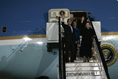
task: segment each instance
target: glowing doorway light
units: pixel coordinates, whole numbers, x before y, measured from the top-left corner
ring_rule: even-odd
[[[32,39],[28,37],[26,37],[22,38],[26,41],[28,41],[32,40]]]
[[[42,45],[44,43],[42,42],[36,42],[37,44]]]

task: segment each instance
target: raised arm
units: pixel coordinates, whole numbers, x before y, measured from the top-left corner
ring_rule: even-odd
[[[81,25],[83,28],[86,24],[86,18],[83,16],[81,20]]]
[[[65,28],[66,26],[66,24],[64,22],[65,15],[60,16],[62,17],[62,27]]]

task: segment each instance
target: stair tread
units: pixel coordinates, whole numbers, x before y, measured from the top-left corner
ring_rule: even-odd
[[[98,66],[98,64],[96,63],[68,63],[67,62],[66,67],[77,66]]]
[[[99,67],[97,66],[66,66],[66,68],[71,67],[69,68],[74,67]]]
[[[82,70],[79,72],[90,71],[100,71],[98,70]],[[76,71],[65,71],[68,72],[78,72]]]
[[[71,77],[66,77],[66,79],[108,79],[104,77],[105,78],[101,78],[101,76],[73,76]]]
[[[104,74],[102,72],[98,71],[76,71],[74,72],[66,72],[66,74],[78,74],[83,73],[81,74],[86,73],[91,73],[93,75],[97,75]]]
[[[78,63],[90,63],[88,64],[94,63],[98,63],[96,62],[77,62]],[[69,62],[65,64],[76,63],[76,62],[75,62]]]
[[[78,68],[72,67],[74,68],[66,68],[66,71],[72,71],[85,70],[99,70],[99,67],[81,67],[83,68],[79,67]]]

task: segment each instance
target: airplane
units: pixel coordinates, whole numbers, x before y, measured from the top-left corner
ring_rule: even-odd
[[[56,33],[52,32],[52,34],[48,33],[49,31],[48,24],[49,26],[52,22],[53,23],[58,25],[58,20],[59,19],[54,16],[59,16],[64,13],[64,14],[68,13],[68,15],[65,19],[71,18],[73,15],[77,17],[86,16],[87,16],[88,11],[92,13],[92,17],[96,20],[95,21],[99,23],[99,31],[101,44],[101,48],[108,66],[109,76],[110,74],[111,79],[115,79],[118,78],[117,73],[114,69],[118,70],[117,69],[117,53],[118,47],[117,49],[118,44],[117,39],[118,39],[117,24],[118,17],[117,16],[118,13],[117,8],[118,7],[117,0],[107,1],[109,0],[89,1],[84,0],[76,1],[78,0],[72,1],[61,1],[63,0],[57,1],[52,1],[54,0],[49,1],[43,0],[45,1],[37,1],[39,0],[33,1],[29,0],[19,1],[11,0],[13,1],[5,0],[6,1],[1,0],[0,3],[0,26],[1,30],[0,37],[0,73],[5,72],[10,73],[13,77],[18,78],[24,78],[22,79],[28,78],[32,79],[41,76],[47,76],[51,79],[56,79],[60,76],[59,67],[59,61],[58,36],[53,36],[53,34],[55,35],[58,31],[58,29],[54,28],[53,28]],[[94,73],[92,72],[90,73],[83,73],[86,74],[90,75],[89,74],[93,75]],[[66,74],[70,76],[76,74],[70,73]],[[52,37],[57,37],[55,38],[52,41]],[[49,36],[52,35],[51,39]],[[50,49],[47,48],[52,48]]]

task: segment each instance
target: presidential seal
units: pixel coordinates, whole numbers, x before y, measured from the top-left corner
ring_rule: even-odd
[[[59,13],[60,17],[61,16],[65,15],[65,11],[63,10],[62,9]]]
[[[101,49],[105,59],[107,66],[110,66],[114,64],[117,60],[118,55],[117,52],[116,48],[111,44],[109,43],[103,43],[105,44],[101,44]]]

